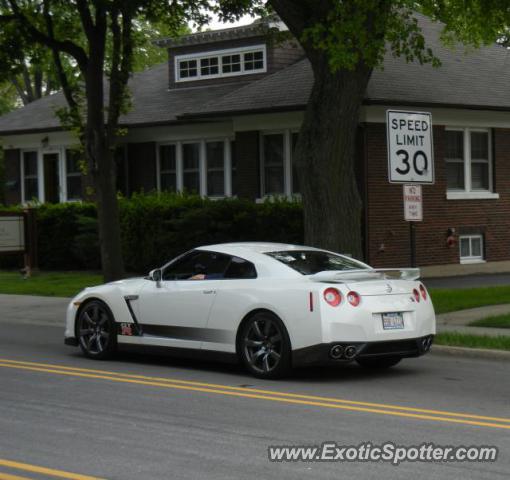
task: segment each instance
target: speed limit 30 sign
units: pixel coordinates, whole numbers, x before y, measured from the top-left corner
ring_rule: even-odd
[[[434,168],[432,126],[432,118],[430,113],[420,112],[387,110],[387,119],[388,169],[390,183],[421,184],[434,184]]]

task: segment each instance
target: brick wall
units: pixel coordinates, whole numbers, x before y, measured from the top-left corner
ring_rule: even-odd
[[[493,133],[494,141],[494,164],[497,175],[495,190],[501,197],[497,200],[446,200],[446,176],[444,160],[444,127],[434,126],[435,185],[422,185],[424,213],[424,222],[417,222],[416,231],[417,266],[459,263],[459,250],[458,243],[453,247],[448,247],[446,241],[448,228],[455,228],[457,242],[459,233],[483,233],[485,242],[486,261],[510,260],[510,232],[508,227],[510,219],[510,130],[495,129]],[[404,221],[402,185],[388,184],[386,137],[386,124],[367,124],[365,144],[367,156],[367,178],[368,262],[377,267],[394,267],[410,265],[410,242],[409,223]]]
[[[20,149],[8,149],[4,151],[5,173],[5,203],[8,205],[13,205],[21,203],[21,184],[20,161]]]

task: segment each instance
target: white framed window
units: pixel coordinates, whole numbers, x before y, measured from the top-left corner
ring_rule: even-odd
[[[200,75],[204,77],[205,76],[218,75],[219,71],[219,57],[209,57],[200,59]]]
[[[179,82],[213,78],[262,73],[267,71],[267,57],[265,44],[246,47],[220,50],[210,52],[186,55],[177,55],[175,58],[175,81]]]
[[[190,79],[198,76],[197,60],[183,60],[179,62],[179,78],[184,79]]]
[[[206,160],[207,182],[207,196],[212,197],[218,197],[225,196],[225,141],[208,141],[206,144]]]
[[[163,191],[171,191],[173,192],[177,190],[177,144],[167,144],[159,146],[159,189]]]
[[[493,193],[493,161],[492,156],[491,133],[490,129],[468,128],[446,128],[445,133],[445,161],[448,199],[468,199],[499,198],[498,194]]]
[[[224,138],[179,141],[159,144],[157,148],[157,185],[158,191],[185,191],[189,193],[195,193],[213,198],[218,197],[228,197],[232,195],[232,187],[231,140]]]
[[[484,254],[483,235],[479,234],[475,234],[471,235],[460,235],[459,238],[460,260],[461,263],[479,263],[484,261]]]
[[[82,200],[82,175],[80,163],[82,156],[79,151],[67,146],[51,146],[42,148],[26,149],[21,151],[20,163],[21,183],[21,199],[24,204],[34,201],[54,203]]]
[[[261,189],[262,197],[271,196],[291,196],[300,194],[299,184],[293,160],[293,155],[297,141],[298,136],[298,132],[287,129],[283,131],[270,131],[262,133],[260,149],[261,155],[261,168],[260,172],[261,178]]]
[[[82,200],[82,175],[80,163],[82,159],[82,154],[77,150],[65,149],[65,176],[66,180],[65,191],[65,201]]]
[[[21,183],[21,193],[22,203],[28,203],[34,201],[42,201],[41,194],[41,188],[40,184],[42,179],[40,173],[41,167],[39,157],[39,152],[36,150],[25,150],[21,152],[21,162],[20,166],[22,182]]]
[[[186,192],[190,193],[201,194],[200,181],[200,152],[200,142],[193,142],[191,143],[186,143],[182,144],[182,187]]]

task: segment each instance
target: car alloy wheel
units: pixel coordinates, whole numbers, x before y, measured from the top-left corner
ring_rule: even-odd
[[[269,314],[263,313],[259,313],[248,320],[243,329],[241,339],[241,351],[244,363],[255,375],[264,378],[273,378],[281,376],[288,368],[290,364],[290,350],[287,332],[279,319]]]
[[[97,300],[93,300],[85,304],[80,311],[77,324],[77,334],[80,346],[84,354],[89,357],[99,359],[103,359],[109,357],[115,349],[116,345],[116,339],[115,324],[109,309],[104,303]]]

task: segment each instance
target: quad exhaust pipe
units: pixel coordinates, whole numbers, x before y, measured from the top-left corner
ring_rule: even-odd
[[[346,359],[353,359],[356,355],[357,351],[356,347],[351,345],[351,346],[346,347],[345,350],[344,355]]]
[[[432,336],[427,336],[421,340],[421,348],[423,352],[428,352],[432,346],[433,338]]]
[[[330,357],[335,360],[343,359],[350,360],[356,356],[357,352],[357,348],[351,345],[345,347],[342,345],[333,345],[330,350]]]

